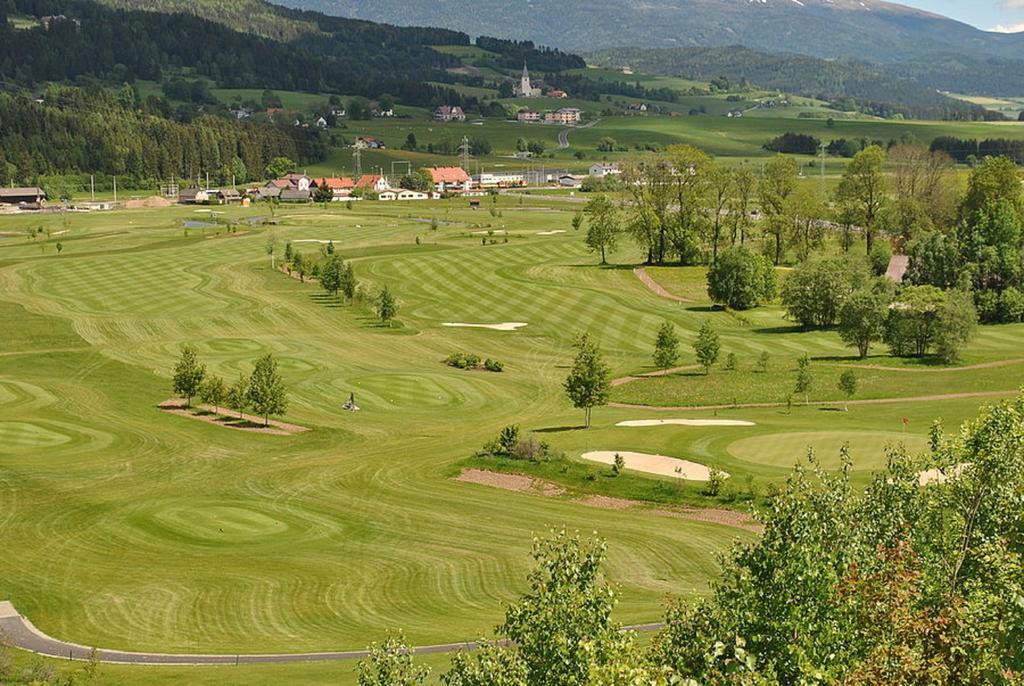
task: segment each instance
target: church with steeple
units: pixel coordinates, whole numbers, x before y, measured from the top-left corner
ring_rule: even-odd
[[[513,93],[515,97],[532,98],[541,97],[542,93],[541,89],[532,86],[531,81],[526,63],[524,63],[522,75],[518,84],[513,87]]]

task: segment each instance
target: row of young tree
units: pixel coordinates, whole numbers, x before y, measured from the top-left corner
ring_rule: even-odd
[[[839,474],[824,471],[813,454],[794,470],[770,507],[757,514],[765,529],[754,542],[736,544],[722,559],[722,569],[707,597],[694,599],[682,585],[665,610],[664,627],[648,643],[612,619],[620,591],[603,576],[607,544],[562,530],[534,540],[527,591],[506,608],[504,620],[476,651],[458,653],[440,681],[447,686],[775,686],[805,684],[958,686],[964,684],[1020,685],[1024,668],[1024,561],[1024,532],[1019,523],[1024,505],[1024,396],[987,410],[952,436],[933,426],[930,452],[916,457],[892,448],[887,465],[864,489],[851,483],[851,458],[844,447]],[[414,686],[424,683],[428,674],[399,633],[374,646],[359,668],[359,686]],[[940,468],[943,477],[922,486],[921,472]]]
[[[246,410],[251,409],[264,418],[264,426],[268,425],[271,416],[285,414],[288,406],[287,390],[278,370],[277,361],[269,354],[259,358],[254,364],[251,374],[247,377],[243,374],[230,386],[220,377],[207,371],[206,365],[200,362],[196,348],[188,344],[181,349],[180,357],[173,370],[172,383],[174,392],[186,400],[186,407],[191,407],[193,399],[197,398],[214,408],[216,414],[223,406],[236,411],[241,419]]]

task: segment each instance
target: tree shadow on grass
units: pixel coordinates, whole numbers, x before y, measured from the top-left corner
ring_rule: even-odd
[[[809,330],[797,325],[792,326],[787,326],[769,327],[754,329],[753,328],[752,333],[757,334],[765,334],[769,335],[778,334],[789,334],[804,333]]]
[[[838,413],[843,411],[842,408],[829,406],[824,407],[820,407],[818,408],[820,412]]]
[[[572,426],[550,427],[542,428],[533,430],[533,433],[547,434],[552,433],[561,433],[582,430],[586,430],[585,426],[579,425],[581,426]]]

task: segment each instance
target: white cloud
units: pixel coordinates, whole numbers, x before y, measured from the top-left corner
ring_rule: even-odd
[[[1017,33],[1024,32],[1024,22],[1016,24],[1008,25],[998,25],[989,29],[990,32],[1005,33]],[[1014,0],[1023,2],[1024,0]]]

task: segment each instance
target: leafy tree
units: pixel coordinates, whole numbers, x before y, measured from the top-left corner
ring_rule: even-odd
[[[396,317],[398,310],[398,302],[386,284],[377,297],[376,306],[376,311],[379,318],[382,323],[388,324]]]
[[[579,211],[574,214],[571,223],[572,227],[574,231],[578,231],[582,228],[585,218],[583,211]]]
[[[564,384],[565,392],[576,408],[585,410],[585,426],[590,429],[592,408],[607,405],[611,384],[610,369],[603,361],[598,344],[591,337],[589,333],[581,333],[574,344],[577,354],[570,372]]]
[[[481,641],[481,648],[471,653],[459,652],[453,658],[449,671],[441,676],[441,682],[446,686],[530,686],[528,667],[518,651],[513,647],[501,647],[492,642]]]
[[[858,387],[858,378],[853,370],[845,370],[840,376],[838,382],[838,388],[848,399],[853,397],[857,393]],[[845,411],[848,411],[848,402],[844,407]]]
[[[805,404],[809,404],[809,393],[813,385],[813,375],[810,368],[810,358],[805,354],[798,359],[798,364],[797,375],[794,390],[794,394],[803,394],[805,397]]]
[[[590,251],[599,253],[601,257],[601,265],[607,264],[606,253],[616,248],[620,231],[619,209],[605,195],[599,195],[588,202],[583,210],[588,220],[588,229],[585,239],[585,243]]]
[[[325,205],[325,206],[333,200],[334,194],[332,189],[326,184],[322,184],[317,187],[314,193],[314,202],[321,203]]]
[[[705,321],[698,332],[698,336],[693,346],[698,362],[705,370],[705,374],[709,374],[711,367],[717,362],[720,352],[720,342],[718,334],[711,326],[709,322]]]
[[[919,357],[926,355],[935,343],[939,332],[940,323],[939,316],[947,302],[947,293],[932,286],[912,286],[904,289],[888,312],[884,339],[895,356],[915,355]]]
[[[219,413],[220,406],[224,403],[227,393],[227,389],[225,383],[222,378],[216,375],[209,375],[203,382],[200,389],[200,397],[203,402],[209,405],[213,405],[215,413]]]
[[[782,301],[789,317],[807,328],[825,328],[835,324],[841,307],[849,294],[867,281],[867,274],[863,262],[851,260],[842,256],[817,256],[802,264],[787,277],[782,286]]]
[[[588,686],[591,665],[612,662],[616,659],[621,639],[618,625],[611,620],[611,613],[616,603],[614,591],[601,579],[601,566],[607,552],[603,541],[582,539],[562,531],[549,538],[535,540],[532,555],[536,565],[529,575],[529,590],[507,609],[505,620],[497,632],[512,641],[527,670],[527,683],[557,686]]]
[[[403,633],[399,632],[395,635],[389,635],[383,644],[374,643],[369,648],[369,657],[358,664],[357,686],[415,686],[424,683],[429,674],[429,668],[413,664],[413,651],[406,642]]]
[[[977,313],[970,295],[960,291],[951,291],[946,293],[945,301],[938,311],[937,324],[934,344],[937,356],[944,362],[948,364],[957,361],[963,348],[972,337],[976,329]]]
[[[786,211],[787,202],[791,194],[796,190],[799,171],[796,160],[789,156],[778,155],[765,163],[763,176],[758,185],[758,193],[763,214],[766,234],[774,238],[774,264],[781,264],[784,252],[785,239],[788,222]]]
[[[775,270],[767,259],[741,246],[726,249],[707,271],[708,293],[713,302],[738,310],[750,309],[774,298],[776,293],[776,281]]]
[[[811,187],[804,186],[798,189],[788,197],[784,205],[784,213],[789,223],[788,237],[790,245],[794,246],[798,258],[802,261],[806,260],[814,250],[821,249],[825,226],[823,220],[828,213],[823,199],[819,193]]]
[[[1022,192],[1020,171],[1014,161],[1006,157],[999,156],[986,158],[972,170],[968,183],[967,191],[961,201],[958,211],[960,220],[969,224],[975,222],[980,214],[1001,203],[1008,203],[1020,224],[1024,217],[1024,196]]]
[[[286,157],[274,157],[267,165],[265,171],[267,178],[271,179],[275,179],[283,177],[290,173],[295,169],[296,165],[294,161]]]
[[[882,340],[885,330],[885,325],[891,298],[883,289],[861,288],[854,292],[844,301],[839,313],[838,330],[840,338],[846,343],[857,348],[860,358],[864,359],[868,356],[872,342]]]
[[[182,347],[180,357],[173,371],[173,390],[175,394],[186,399],[186,407],[191,407],[192,398],[199,395],[206,372],[205,366],[199,362],[196,349],[189,344]]]
[[[238,413],[239,419],[241,419],[245,411],[249,406],[249,380],[241,373],[239,377],[227,392],[225,401],[227,406]]]
[[[417,138],[414,132],[410,132],[407,137],[405,142],[402,146],[402,149],[408,151],[414,151],[418,150],[418,143]]]
[[[938,231],[933,231],[922,236],[912,244],[909,253],[909,265],[905,278],[906,282],[916,285],[930,285],[942,288],[952,288],[960,279],[960,249],[955,237]]]
[[[872,273],[876,276],[882,276],[887,272],[892,256],[892,246],[886,241],[876,241],[869,254],[868,259]]]
[[[258,414],[264,417],[264,426],[269,425],[269,415],[281,415],[286,412],[288,404],[287,393],[284,383],[278,371],[278,366],[272,355],[268,354],[257,360],[248,383],[247,395],[249,403]]]
[[[758,359],[758,368],[761,373],[767,373],[769,368],[770,360],[769,352],[763,350]]]
[[[355,274],[354,267],[350,264],[346,263],[342,272],[340,285],[341,291],[345,296],[347,300],[351,301],[356,295],[358,288],[358,281]]]
[[[346,265],[338,255],[332,253],[324,262],[319,271],[319,282],[322,288],[336,298],[342,287],[346,271]]]
[[[655,345],[654,358],[655,365],[660,369],[669,369],[673,367],[677,364],[680,355],[679,346],[679,339],[676,333],[674,325],[669,322],[664,322],[662,326],[659,328]]]
[[[293,255],[291,262],[292,267],[299,276],[300,278],[300,282],[304,283],[306,276],[311,268],[311,263],[307,260],[303,254],[296,251]]]
[[[864,230],[868,254],[872,250],[878,218],[887,201],[887,184],[884,168],[886,153],[880,146],[872,145],[857,153],[848,165],[836,191],[836,198],[839,204],[851,207]]]

